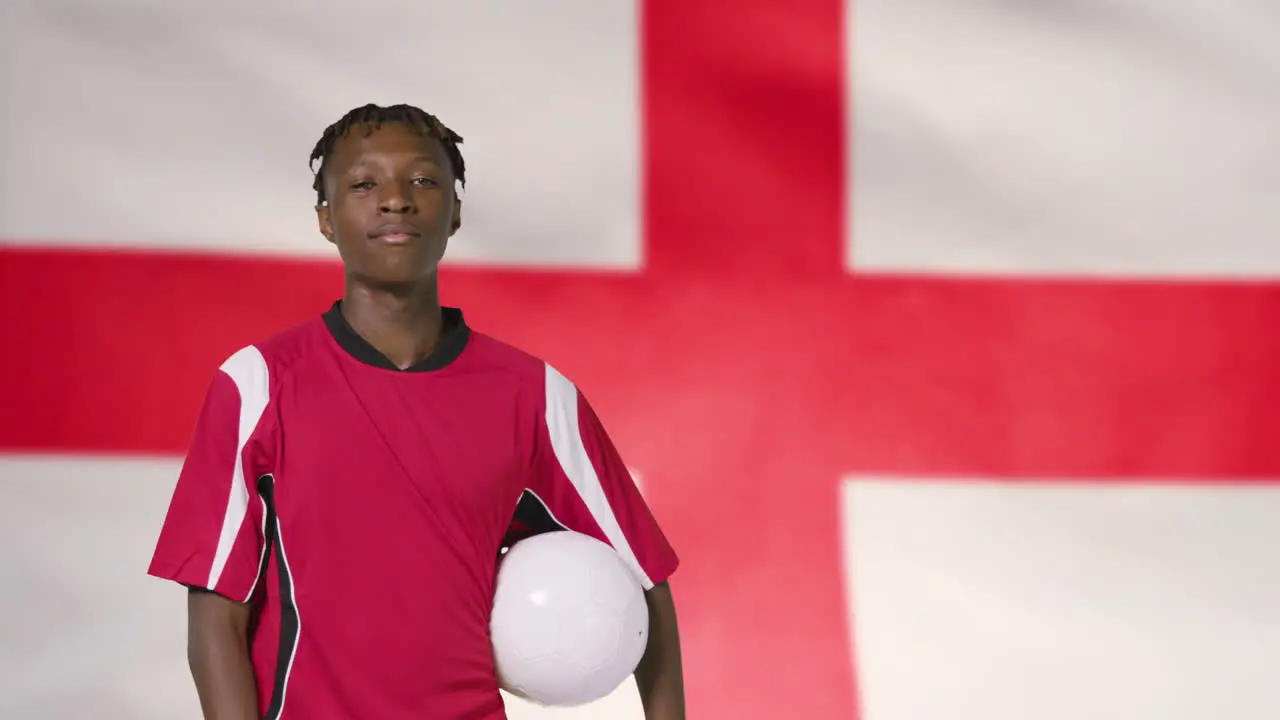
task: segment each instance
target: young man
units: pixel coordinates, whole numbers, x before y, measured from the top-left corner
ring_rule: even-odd
[[[212,380],[150,567],[150,574],[186,585],[189,589],[189,661],[206,719],[295,718],[302,720],[497,720],[504,717],[488,633],[498,556],[517,515],[524,529],[564,527],[608,541],[643,583],[650,605],[651,639],[636,676],[647,719],[676,720],[685,717],[681,660],[673,600],[666,581],[678,562],[587,400],[552,366],[467,327],[460,310],[439,303],[437,271],[449,240],[462,224],[457,188],[466,182],[459,135],[417,107],[368,105],[352,111],[325,131],[313,153],[319,232],[336,245],[345,268],[345,296],[323,315],[231,355]]]

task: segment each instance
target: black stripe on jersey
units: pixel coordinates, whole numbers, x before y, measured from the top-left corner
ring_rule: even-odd
[[[499,548],[499,556],[503,555],[512,546],[523,539],[548,532],[563,531],[568,530],[567,526],[557,520],[543,500],[531,490],[525,489],[521,495],[508,530]]]
[[[554,517],[546,503],[532,490],[526,489],[522,494],[515,512],[515,519],[522,523],[533,535],[569,529]]]
[[[258,480],[258,490],[266,509],[266,525],[270,537],[266,539],[270,551],[275,554],[278,577],[278,588],[281,611],[280,633],[275,677],[270,702],[264,720],[278,720],[283,710],[288,679],[296,653],[300,628],[291,573],[281,537],[280,524],[274,496],[274,476],[266,475]]]

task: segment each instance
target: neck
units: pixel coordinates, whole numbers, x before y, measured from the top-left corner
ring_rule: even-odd
[[[437,345],[443,329],[443,322],[436,280],[433,276],[429,283],[422,283],[406,288],[374,288],[348,278],[341,308],[343,316],[356,332],[398,367],[403,369],[413,365],[429,355]]]

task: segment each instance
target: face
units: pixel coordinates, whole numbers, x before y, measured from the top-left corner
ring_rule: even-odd
[[[452,170],[440,141],[402,124],[390,123],[369,134],[358,126],[338,141],[326,162],[324,179],[328,204],[316,207],[321,233],[338,248],[347,276],[372,286],[410,285],[433,277],[451,236],[460,226],[460,201],[456,195]]]

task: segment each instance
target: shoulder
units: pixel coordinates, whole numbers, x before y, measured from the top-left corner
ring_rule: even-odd
[[[287,374],[301,362],[323,349],[323,322],[317,318],[309,320],[263,338],[233,352],[221,363],[219,370],[234,381],[242,396],[247,394],[260,395],[265,399],[278,384],[279,379]]]
[[[574,389],[573,383],[555,367],[540,357],[492,336],[472,330],[468,348],[469,362],[473,367],[479,367],[508,374],[523,386],[536,387],[540,393],[555,393]]]
[[[475,367],[511,375],[523,382],[542,382],[549,366],[540,358],[520,348],[481,332],[472,329],[467,349],[469,365]]]

